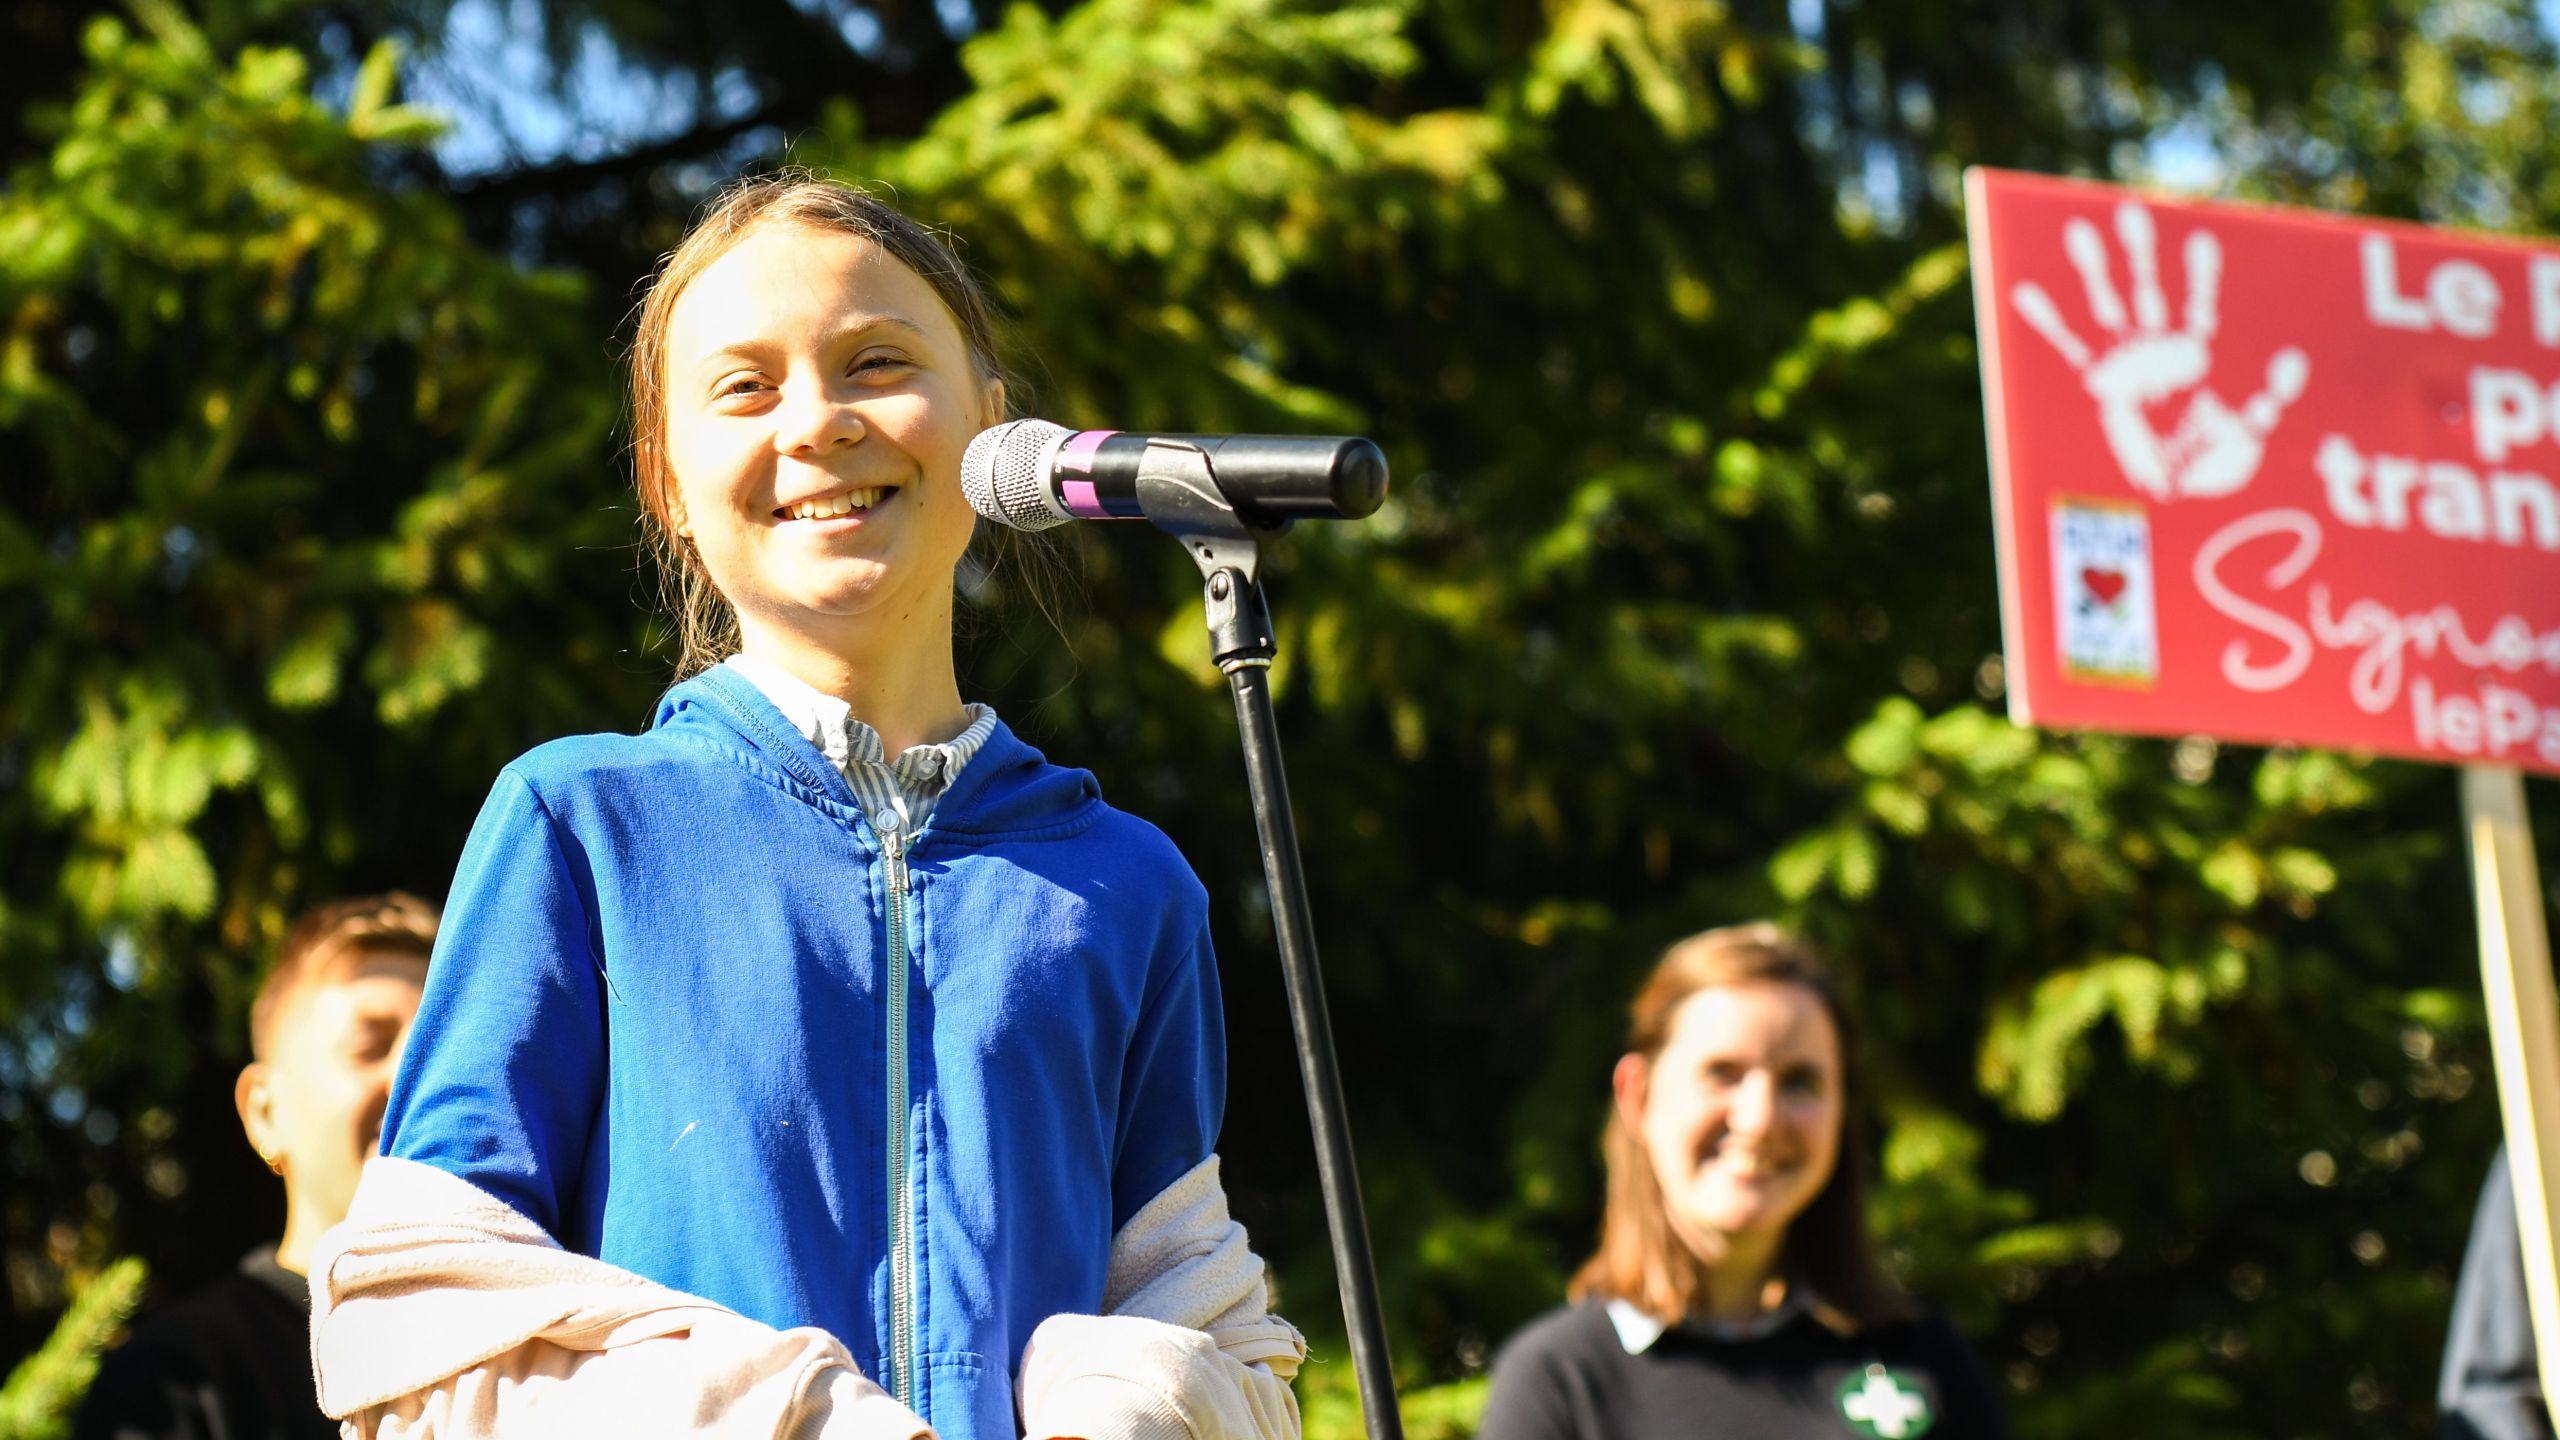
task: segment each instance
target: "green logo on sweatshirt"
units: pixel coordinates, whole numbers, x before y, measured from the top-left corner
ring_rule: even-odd
[[[1925,1392],[1909,1376],[1872,1363],[1843,1382],[1836,1394],[1842,1413],[1856,1435],[1883,1440],[1917,1440],[1932,1428],[1935,1418]]]

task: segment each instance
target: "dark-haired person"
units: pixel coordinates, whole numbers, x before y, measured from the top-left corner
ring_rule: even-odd
[[[1605,1149],[1609,1185],[1600,1248],[1571,1282],[1572,1303],[1531,1323],[1498,1356],[1480,1440],[1792,1440],[1796,1437],[1975,1440],[2008,1434],[1999,1401],[1974,1355],[1944,1320],[1919,1313],[1879,1271],[1863,1216],[1867,1188],[1862,1158],[1846,1140],[1860,1097],[1847,1018],[1819,957],[1806,944],[1765,922],[1710,931],[1673,945],[1634,1001],[1628,1051],[1616,1065]]]
[[[75,1440],[334,1440],[340,1431],[318,1408],[310,1362],[308,1269],[314,1241],[345,1215],[363,1163],[374,1151],[393,1073],[419,1002],[437,925],[436,910],[414,897],[396,893],[345,900],[316,908],[293,925],[251,1007],[252,1060],[239,1075],[234,1094],[247,1139],[286,1186],[287,1218],[282,1238],[251,1251],[234,1271],[167,1306],[106,1358],[74,1424]]]

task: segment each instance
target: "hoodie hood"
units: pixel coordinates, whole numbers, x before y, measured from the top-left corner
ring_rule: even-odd
[[[936,804],[916,843],[927,846],[939,837],[973,840],[1065,838],[1090,827],[1104,812],[1099,784],[1090,771],[1051,765],[1037,749],[1024,742],[998,717],[992,734]],[[726,666],[715,665],[669,689],[658,702],[649,732],[735,751],[741,748],[785,779],[788,787],[857,816],[861,813],[844,776],[781,714],[753,683]]]

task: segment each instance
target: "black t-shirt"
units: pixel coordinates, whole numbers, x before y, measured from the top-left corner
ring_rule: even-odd
[[[1549,1313],[1520,1331],[1497,1356],[1479,1440],[1846,1440],[2006,1440],[2008,1429],[2001,1405],[1980,1365],[1954,1329],[1940,1317],[1876,1326],[1842,1337],[1810,1313],[1799,1313],[1762,1338],[1723,1340],[1678,1326],[1631,1354],[1603,1304],[1586,1301]]]
[[[129,1341],[107,1355],[73,1422],[73,1440],[336,1440],[340,1430],[318,1407],[310,1353],[308,1288],[304,1278],[278,1267],[271,1247],[250,1253],[238,1270],[167,1306],[137,1329]]]

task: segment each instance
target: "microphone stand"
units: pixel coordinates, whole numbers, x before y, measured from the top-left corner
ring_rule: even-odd
[[[1204,576],[1204,601],[1213,661],[1230,680],[1317,1159],[1319,1181],[1369,1440],[1404,1440],[1376,1280],[1316,950],[1310,909],[1267,678],[1277,644],[1258,579],[1259,541],[1281,529],[1258,529],[1241,518],[1217,486],[1207,454],[1190,445],[1154,439],[1142,460],[1135,486],[1148,519],[1179,540]]]

